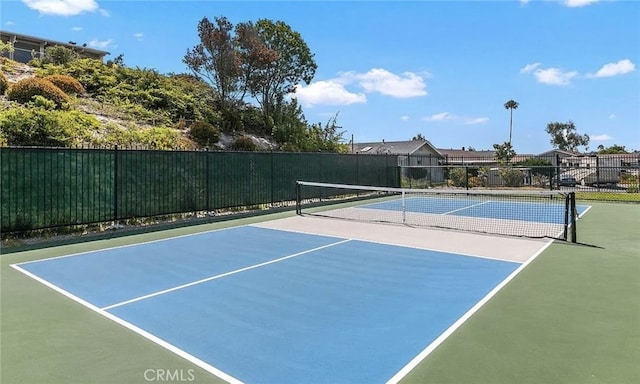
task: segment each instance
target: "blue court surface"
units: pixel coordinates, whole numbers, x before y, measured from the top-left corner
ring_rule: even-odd
[[[409,212],[482,218],[525,221],[530,222],[556,224],[564,223],[565,206],[563,201],[559,199],[542,203],[531,202],[497,201],[478,199],[472,197],[448,198],[426,197],[411,197],[404,200],[404,207],[401,199],[363,205],[359,208],[399,211],[405,210]],[[589,207],[585,205],[577,205],[576,210],[580,217]]]
[[[183,356],[229,381],[255,383],[385,383],[520,267],[520,263],[354,240],[249,226],[243,226],[199,234],[15,265],[20,270],[100,313],[113,318],[153,340],[162,340]]]

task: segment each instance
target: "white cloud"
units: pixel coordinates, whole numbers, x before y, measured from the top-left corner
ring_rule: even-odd
[[[600,134],[602,135],[598,135],[590,136],[590,140],[593,141],[608,141],[613,139],[612,137],[606,134]]]
[[[410,117],[408,116],[404,115],[400,117],[400,120],[405,121],[409,121],[410,119]]]
[[[385,69],[378,68],[374,68],[365,73],[358,73],[350,72],[346,73],[341,76],[341,81],[346,82],[355,81],[367,92],[371,93],[375,92],[396,98],[408,98],[427,95],[426,86],[423,78],[431,75],[427,74],[420,75],[410,72],[405,72],[400,75],[395,74]]]
[[[89,41],[88,45],[91,47],[99,49],[105,49],[110,47],[114,47],[113,44],[113,39],[109,39],[102,41],[96,40],[98,39],[94,39],[90,41]]]
[[[94,0],[21,0],[30,8],[36,10],[43,14],[47,14],[65,16],[72,16],[87,12],[93,12],[99,9],[97,2]]]
[[[531,73],[541,65],[543,65],[540,63],[531,63],[533,64],[528,64],[520,70],[520,73]]]
[[[77,27],[72,27],[71,30],[74,31],[81,31],[84,29],[81,27],[79,27],[75,26]]]
[[[14,25],[15,23],[13,21],[9,20],[5,22],[5,25],[10,26]]]
[[[616,115],[614,114],[610,114],[608,118],[611,120],[616,119]]]
[[[467,118],[464,124],[469,125],[473,125],[487,123],[485,122],[489,121],[489,118],[485,117],[479,117],[475,118]]]
[[[138,32],[133,35],[136,40],[138,41],[142,41],[144,38],[144,34],[140,32]]]
[[[573,7],[573,8],[586,6],[595,3],[599,2],[601,0],[562,0],[562,4],[568,7]]]
[[[564,71],[558,68],[548,68],[544,69],[538,68],[532,73],[538,82],[545,84],[552,85],[569,85],[571,80],[579,74],[575,71]]]
[[[616,63],[610,63],[606,64],[599,69],[595,74],[589,74],[588,77],[597,77],[595,78],[609,77],[626,74],[635,71],[635,64],[628,59],[624,59],[619,61]]]
[[[486,117],[468,117],[460,116],[453,114],[449,112],[441,112],[422,118],[423,121],[432,122],[457,121],[465,125],[473,125],[486,123],[490,119]]]
[[[352,93],[345,89],[343,85],[336,81],[330,80],[326,81],[320,81],[314,82],[307,86],[297,85],[295,94],[291,95],[299,100],[302,104],[307,106],[320,105],[347,105],[366,102],[366,98],[365,94],[359,93]]]
[[[442,121],[453,120],[457,118],[456,116],[448,112],[440,112],[442,113],[437,113],[423,118],[424,121],[433,122]]]
[[[525,5],[529,3],[531,1],[529,0],[519,0],[519,1],[521,5]]]

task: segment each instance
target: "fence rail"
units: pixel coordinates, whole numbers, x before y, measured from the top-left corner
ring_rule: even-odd
[[[395,156],[354,155],[323,153],[165,151],[107,149],[82,149],[5,147],[0,149],[0,230],[7,233],[183,213],[261,206],[295,201],[295,184],[296,180],[392,186],[399,186],[397,163]]]

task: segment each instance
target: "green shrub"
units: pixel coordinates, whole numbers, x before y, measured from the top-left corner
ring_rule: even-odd
[[[516,187],[521,186],[523,179],[523,175],[521,171],[517,169],[511,168],[502,168],[497,172],[502,179],[505,185],[511,187]]]
[[[196,143],[202,146],[210,146],[218,142],[219,138],[219,133],[218,129],[211,124],[205,121],[197,121],[191,126],[189,131],[190,135]]]
[[[465,168],[454,168],[449,171],[449,179],[451,184],[456,187],[462,187],[466,186],[466,172]]]
[[[0,112],[0,134],[5,138],[7,145],[26,146],[46,146],[67,147],[90,142],[92,138],[92,132],[100,128],[100,123],[95,117],[79,111],[52,111],[36,108],[17,107]]]
[[[27,78],[17,82],[10,87],[7,93],[8,99],[24,104],[32,101],[34,96],[39,95],[56,103],[56,108],[63,108],[66,103],[69,102],[69,96],[66,94],[59,88],[49,81],[41,78]]]
[[[176,129],[165,127],[157,127],[141,129],[134,126],[130,127],[124,127],[113,124],[107,124],[104,128],[104,133],[101,145],[112,146],[117,145],[125,148],[132,147],[141,147],[149,149],[168,150],[170,149],[183,148],[180,132]]]
[[[238,151],[257,151],[258,149],[257,145],[256,145],[250,137],[246,136],[242,136],[238,138],[234,141],[234,142],[230,147],[230,149]]]
[[[0,95],[3,95],[7,89],[8,87],[8,81],[4,74],[5,73],[0,72]]]
[[[32,97],[32,101],[27,105],[33,105],[34,107],[43,109],[48,110],[52,110],[56,109],[56,103],[40,95],[36,95]]]
[[[81,94],[85,92],[84,87],[80,83],[80,82],[73,77],[68,75],[51,75],[44,78],[49,81],[66,93],[70,95],[77,94]]]

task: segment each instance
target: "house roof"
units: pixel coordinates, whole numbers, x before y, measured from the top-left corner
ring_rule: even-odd
[[[353,143],[353,152],[363,154],[382,154],[405,155],[414,153],[426,145],[433,153],[440,154],[436,148],[427,140],[412,140],[410,141],[398,141],[388,142],[384,141],[380,142],[360,143]]]
[[[482,151],[478,151],[462,149],[448,149],[438,148],[438,150],[443,156],[448,157],[455,157],[459,158],[463,157],[474,158],[484,158],[488,157],[493,158],[495,153],[495,151],[486,150]]]
[[[552,156],[557,154],[563,156],[578,156],[582,155],[578,152],[574,152],[556,149],[553,149],[539,154],[538,156]]]
[[[44,38],[27,35],[3,30],[0,30],[0,34],[4,37],[14,37],[18,40],[26,42],[41,43],[46,43],[46,45],[58,45],[62,46],[76,50],[81,50],[98,56],[103,57],[110,54],[110,52],[79,45],[52,40]]]

